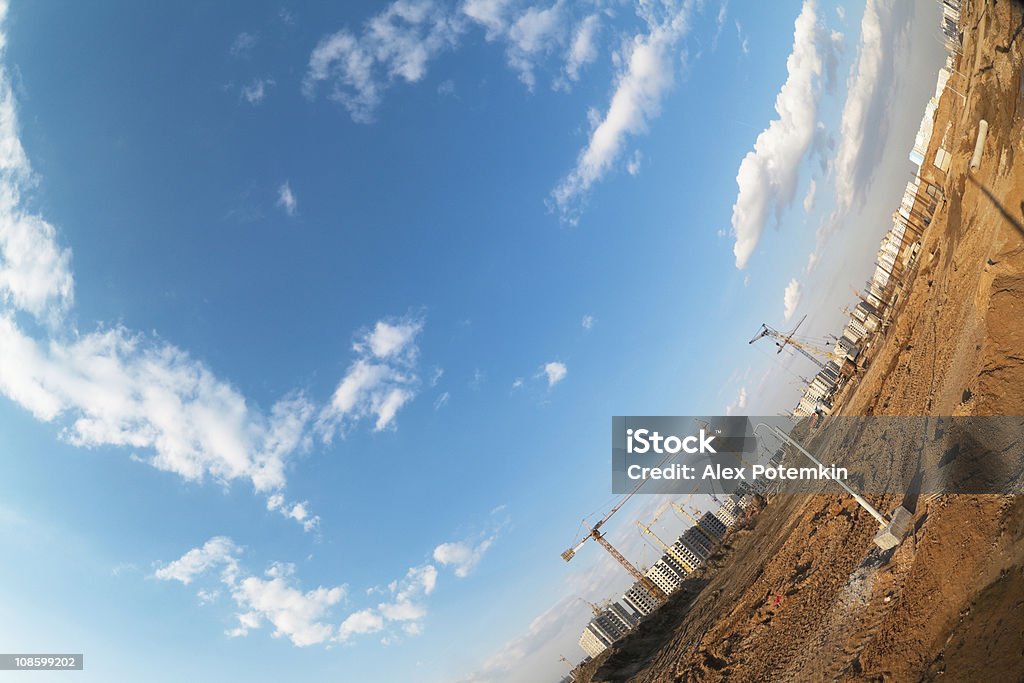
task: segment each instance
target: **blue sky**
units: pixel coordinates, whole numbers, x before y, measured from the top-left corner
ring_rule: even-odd
[[[911,168],[906,156],[942,57],[933,3],[555,3],[401,0],[392,4],[255,2],[189,6],[40,2],[5,7],[0,132],[0,536],[13,560],[0,565],[0,636],[10,652],[85,652],[85,680],[296,679],[354,681],[528,681],[558,678],[589,612],[577,596],[597,601],[622,590],[628,578],[594,549],[565,566],[559,558],[581,519],[610,500],[607,436],[611,415],[773,413],[793,405],[801,360],[782,364],[746,342],[763,320],[780,327],[806,313],[814,333],[825,333],[864,276]],[[651,559],[631,520],[652,515],[661,501],[647,499],[613,530],[614,540],[635,557]]]

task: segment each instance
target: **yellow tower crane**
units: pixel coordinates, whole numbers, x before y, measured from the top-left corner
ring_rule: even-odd
[[[804,356],[813,362],[820,368],[824,369],[825,365],[821,358],[834,361],[841,366],[846,357],[796,337],[795,336],[796,330],[806,317],[805,315],[792,331],[787,334],[779,331],[763,323],[759,331],[748,343],[752,344],[764,337],[770,337],[774,339],[778,348],[777,353],[781,353],[787,346],[791,346]]]
[[[646,525],[637,519],[637,524],[641,531],[652,537],[659,546],[666,554],[670,554],[687,572],[692,572],[695,568],[692,563],[679,554],[675,547],[667,545],[653,530],[651,525]]]
[[[638,491],[643,482],[642,480],[632,491],[624,496],[605,516],[592,526],[588,526],[585,519],[582,524],[589,532],[574,546],[561,553],[561,558],[567,562],[571,560],[588,539],[592,538],[602,546],[651,596],[659,604],[664,603],[668,597],[666,593],[624,557],[605,537],[601,530],[602,526]]]

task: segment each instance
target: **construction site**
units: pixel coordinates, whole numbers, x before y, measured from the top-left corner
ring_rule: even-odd
[[[660,538],[652,522],[635,522],[662,554],[650,567],[639,567],[607,541],[603,528],[637,491],[626,494],[561,555],[567,562],[589,545],[602,546],[635,581],[622,596],[594,598],[593,617],[580,636],[581,657],[564,659],[568,680],[576,683],[807,680],[933,681],[1024,680],[1024,497],[1010,493],[971,494],[938,490],[915,496],[860,492],[841,483],[830,493],[792,494],[760,482],[695,505],[691,496],[672,498],[667,504],[687,527],[677,538]],[[1024,145],[1024,5],[993,0],[964,3],[946,0],[941,28],[949,52],[910,155],[917,168],[881,244],[867,281],[847,310],[850,319],[829,347],[802,335],[801,323],[787,333],[765,323],[750,342],[797,353],[817,368],[791,413],[796,427],[765,455],[773,466],[847,447],[817,427],[833,416],[921,416],[930,429],[929,416],[1024,416],[1024,168],[1014,164]],[[901,488],[907,474],[889,453],[901,446],[882,430],[863,429],[856,437],[878,478]],[[918,472],[949,465],[950,454],[923,452],[914,465]]]

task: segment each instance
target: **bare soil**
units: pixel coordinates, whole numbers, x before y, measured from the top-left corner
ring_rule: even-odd
[[[897,548],[884,554],[871,543],[878,524],[851,499],[837,495],[776,496],[746,529],[731,534],[720,555],[639,629],[578,671],[578,682],[631,681],[639,682],[868,680],[873,681],[1024,681],[1024,497],[1001,495],[931,495],[916,501],[913,533]],[[908,274],[891,324],[868,352],[868,367],[839,395],[837,412],[846,415],[1024,415],[1024,166],[1015,165],[1018,154],[1024,163],[1024,96],[1021,65],[1024,60],[1024,9],[1017,1],[973,1],[965,16],[963,53],[937,111],[933,140],[922,170],[923,177],[941,185],[946,193],[924,234],[917,266]],[[980,170],[968,169],[980,119],[989,121],[989,133]],[[954,155],[948,176],[931,165],[940,144]],[[900,504],[900,500],[874,500],[885,510]]]

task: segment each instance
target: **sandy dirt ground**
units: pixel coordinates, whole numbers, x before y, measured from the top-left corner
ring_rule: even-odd
[[[826,495],[777,495],[747,528],[731,534],[721,553],[639,629],[578,671],[578,681],[635,681],[639,682],[868,680],[873,681],[1024,681],[1024,496],[925,494],[913,502],[914,524],[911,535],[897,548],[884,554],[871,543],[878,524],[849,497]],[[906,277],[899,305],[883,335],[868,352],[867,367],[839,395],[837,412],[844,415],[1024,415],[1024,82],[1024,7],[1015,1],[973,2],[965,15],[963,52],[937,112],[934,133],[921,175],[943,187],[946,193],[923,237],[919,260]],[[990,123],[982,166],[972,173],[968,168],[981,118]],[[947,175],[931,165],[940,144],[955,155]],[[875,495],[875,503],[890,510],[902,501]]]

